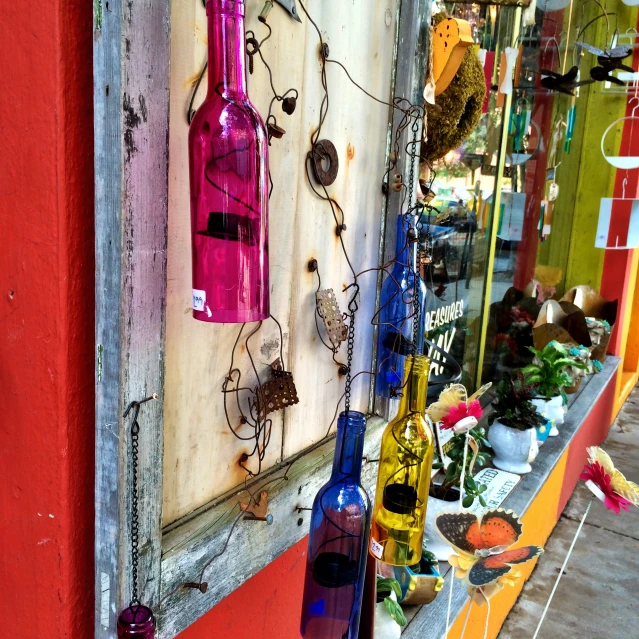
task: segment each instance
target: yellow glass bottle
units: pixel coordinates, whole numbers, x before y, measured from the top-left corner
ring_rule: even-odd
[[[430,362],[425,355],[407,356],[404,371],[403,393],[397,417],[388,424],[382,436],[379,466],[370,544],[369,548],[372,555],[384,563],[400,566],[410,566],[420,562],[422,555],[422,545],[433,455],[433,433],[425,417],[428,377]]]

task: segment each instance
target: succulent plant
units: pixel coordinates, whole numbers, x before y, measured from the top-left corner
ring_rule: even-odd
[[[378,597],[382,597],[387,611],[390,617],[400,626],[405,626],[407,622],[402,609],[397,600],[392,598],[391,591],[397,599],[401,597],[401,590],[399,582],[393,578],[386,578],[378,576],[376,584]]]

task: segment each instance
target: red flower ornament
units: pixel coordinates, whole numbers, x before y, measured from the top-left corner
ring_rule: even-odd
[[[451,408],[449,412],[441,418],[441,428],[445,430],[454,428],[458,423],[467,418],[471,417],[478,421],[481,417],[483,411],[479,400],[474,400],[467,403],[466,402],[462,402]]]
[[[579,478],[584,480],[589,489],[602,501],[607,508],[619,514],[622,508],[627,512],[632,502],[615,492],[612,487],[612,477],[606,471],[603,465],[596,461],[592,461],[585,466]]]

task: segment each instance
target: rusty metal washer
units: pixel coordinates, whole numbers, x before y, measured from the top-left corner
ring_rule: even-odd
[[[333,143],[329,139],[324,139],[317,142],[310,153],[311,165],[314,176],[317,181],[324,186],[329,186],[335,181],[339,168],[339,161],[337,151]],[[323,167],[323,162],[328,159],[329,164],[326,170]]]

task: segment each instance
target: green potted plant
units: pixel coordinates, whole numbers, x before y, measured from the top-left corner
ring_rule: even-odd
[[[535,386],[525,381],[523,374],[519,372],[516,377],[506,374],[497,386],[496,397],[493,403],[493,412],[489,418],[490,427],[487,438],[491,445],[495,454],[493,464],[499,469],[524,475],[532,470],[529,462],[535,459],[538,452],[537,437],[537,427],[545,425],[546,420],[536,409],[531,400],[535,394]]]
[[[571,369],[581,370],[587,369],[587,365],[581,363],[570,356],[568,348],[553,339],[542,350],[538,350],[533,347],[528,348],[535,356],[533,362],[522,370],[526,383],[534,385],[537,390],[537,395],[532,401],[539,413],[552,421],[553,426],[550,432],[550,436],[558,435],[557,425],[564,423],[564,406],[566,402],[566,396],[565,389],[572,387],[575,383],[569,371]]]
[[[426,518],[425,532],[427,539],[427,547],[439,560],[446,561],[453,552],[452,547],[444,541],[436,531],[435,526],[435,519],[438,514],[454,507],[459,500],[460,483],[466,437],[465,433],[454,434],[445,445],[445,453],[451,460],[445,469],[441,482],[431,481]],[[472,476],[475,471],[485,466],[492,456],[487,451],[492,447],[486,437],[486,430],[482,427],[475,427],[468,432],[469,448],[466,460],[466,468],[464,482],[464,497],[462,502],[463,508],[470,508],[477,499],[482,506],[487,506],[483,496],[487,487],[483,484],[478,484]],[[443,464],[440,459],[433,463],[433,469],[443,469]],[[474,452],[475,448],[478,452],[475,458]]]

